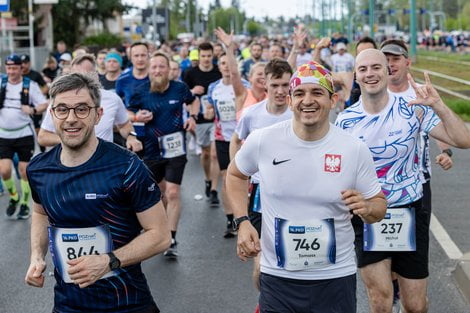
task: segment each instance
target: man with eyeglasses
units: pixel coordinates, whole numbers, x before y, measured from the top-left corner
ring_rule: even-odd
[[[26,174],[26,168],[34,152],[34,132],[31,117],[31,115],[42,113],[47,107],[47,101],[43,95],[37,83],[29,79],[22,76],[21,59],[18,55],[12,54],[6,58],[5,62],[6,72],[7,76],[0,79],[1,84],[0,99],[0,171],[6,188],[10,195],[10,200],[6,212],[7,218],[14,218],[17,210],[18,204],[20,204],[20,209],[16,216],[19,219],[25,219],[29,218],[30,214],[29,202],[31,193]],[[21,198],[17,191],[14,180],[11,175],[12,171],[12,160],[15,153],[18,155],[19,161],[20,182],[22,193]]]
[[[37,287],[44,286],[45,257],[50,244],[56,282],[54,289],[54,312],[128,312],[153,313],[160,312],[153,299],[141,267],[140,262],[165,250],[170,245],[170,234],[159,188],[145,165],[135,154],[96,137],[94,127],[103,116],[103,109],[100,105],[100,85],[96,77],[80,73],[74,73],[57,78],[50,88],[52,119],[61,143],[50,151],[36,156],[26,170],[32,186],[33,212],[31,227],[31,261],[25,279],[27,284]]]
[[[128,114],[122,101],[114,92],[102,89],[100,89],[101,97],[101,105],[105,112],[96,127],[96,133],[98,137],[107,141],[113,141],[113,126],[117,126],[122,137],[126,138],[126,147],[130,150],[137,152],[142,151],[142,144],[137,138],[132,124],[129,120]],[[38,135],[38,142],[44,146],[54,146],[60,143],[60,139],[55,130],[50,112],[48,111],[45,116]],[[95,70],[96,66],[94,56],[90,54],[85,54],[75,58],[72,63],[72,72],[80,72],[96,74]]]

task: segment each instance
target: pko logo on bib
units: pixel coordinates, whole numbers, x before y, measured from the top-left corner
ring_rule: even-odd
[[[62,241],[65,242],[77,242],[79,241],[78,234],[62,234]]]
[[[305,227],[303,226],[289,226],[289,233],[304,234],[305,232]]]

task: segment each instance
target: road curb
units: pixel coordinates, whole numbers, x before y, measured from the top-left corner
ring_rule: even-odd
[[[470,252],[466,253],[462,256],[458,262],[456,267],[452,274],[457,283],[458,287],[459,287],[461,292],[470,304]]]

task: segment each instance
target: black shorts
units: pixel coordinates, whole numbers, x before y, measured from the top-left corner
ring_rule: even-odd
[[[43,116],[42,114],[34,114],[33,116],[32,114],[32,119],[34,126],[35,129],[39,129],[40,128]]]
[[[186,155],[182,155],[174,158],[159,160],[160,161],[148,160],[144,161],[147,166],[150,170],[154,176],[155,180],[159,183],[164,179],[168,182],[176,184],[181,185],[182,180],[185,167],[187,160]]]
[[[15,153],[17,153],[20,161],[25,162],[29,162],[34,154],[34,136],[28,136],[15,139],[10,139],[0,138],[0,159],[8,159],[12,160]]]
[[[219,165],[221,171],[225,170],[228,168],[230,161],[230,157],[229,150],[230,142],[216,140],[215,143],[217,158]]]
[[[423,209],[422,200],[421,199],[406,206],[415,208],[416,232],[416,251],[407,252],[369,251],[363,251],[363,221],[358,217],[354,215],[352,222],[355,233],[355,247],[359,268],[390,258],[392,271],[405,278],[412,279],[423,279],[429,276],[428,262],[429,256],[429,228],[430,212]]]
[[[259,208],[260,206],[259,188],[259,184],[251,183],[249,193],[250,193],[248,209],[249,217],[252,224],[257,231],[260,238],[261,236],[262,214],[259,212],[254,212],[255,206]],[[258,193],[258,196],[255,195]]]
[[[283,313],[300,312],[305,313],[309,312],[334,313],[338,312],[345,313],[356,313],[356,274],[339,278],[320,280],[301,280],[284,278],[261,273],[260,278],[260,288],[259,305],[261,313]]]

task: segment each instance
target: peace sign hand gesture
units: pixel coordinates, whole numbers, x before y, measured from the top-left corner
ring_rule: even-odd
[[[221,27],[217,27],[214,31],[214,32],[218,39],[220,41],[227,47],[229,47],[233,42],[233,29],[228,35]]]
[[[442,100],[435,88],[433,86],[429,77],[429,75],[426,71],[424,74],[425,80],[425,84],[422,86],[418,86],[410,74],[408,74],[408,80],[414,90],[416,94],[416,99],[409,102],[407,106],[415,105],[419,104],[432,107],[433,109],[437,106],[443,104]]]
[[[307,36],[307,32],[303,26],[304,25],[300,25],[294,28],[293,38],[294,42],[293,41],[294,47],[299,48],[304,42]]]

